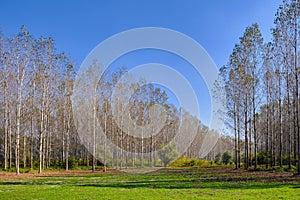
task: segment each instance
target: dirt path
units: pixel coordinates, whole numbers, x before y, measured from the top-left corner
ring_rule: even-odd
[[[300,175],[295,175],[291,172],[262,171],[248,171],[240,169],[238,170],[228,167],[204,167],[199,169],[201,173],[197,176],[204,178],[208,177],[212,177],[216,179],[221,179],[227,181],[233,181],[237,179],[271,181],[295,181],[300,182]],[[47,177],[77,177],[90,175],[97,174],[104,174],[103,170],[100,170],[93,172],[89,170],[70,170],[68,171],[61,170],[57,171],[46,171],[40,174],[35,172],[23,173],[17,176],[14,172],[8,172],[0,171],[0,181],[4,181],[9,180],[26,178]],[[168,168],[157,171],[153,173],[170,173],[172,174],[177,173],[181,173],[186,170],[187,171],[197,172],[198,170],[195,168],[187,168],[181,167],[183,168]],[[121,173],[123,172],[113,169],[108,169],[107,174],[117,173]]]

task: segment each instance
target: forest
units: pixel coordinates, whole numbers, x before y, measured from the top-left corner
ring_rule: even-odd
[[[199,159],[199,152],[205,135],[210,134],[210,130],[196,118],[174,106],[168,100],[168,95],[158,87],[151,84],[123,85],[123,87],[133,87],[137,91],[130,99],[130,113],[140,126],[149,123],[149,107],[154,104],[161,104],[167,112],[167,122],[158,135],[140,139],[131,138],[123,134],[113,117],[112,103],[110,99],[113,90],[121,76],[128,72],[126,68],[121,66],[116,71],[107,71],[98,84],[95,96],[96,107],[91,108],[94,118],[99,120],[102,128],[109,139],[115,144],[126,151],[122,152],[113,149],[94,135],[94,141],[88,141],[89,147],[84,146],[77,133],[72,105],[72,96],[77,67],[69,56],[62,52],[57,51],[54,38],[41,36],[37,38],[30,34],[26,27],[22,26],[18,34],[7,37],[0,30],[0,164],[3,169],[14,171],[18,174],[27,169],[38,169],[39,174],[46,169],[71,169],[82,166],[95,171],[98,167],[106,171],[106,167],[121,169],[125,168],[166,166],[177,155],[173,148],[163,148],[176,133],[183,114],[189,122],[188,132],[194,130],[197,134],[189,148],[185,153],[185,157]],[[300,143],[299,102],[300,44],[300,1],[284,0],[282,5],[277,10],[274,21],[274,28],[270,31],[272,41],[265,43],[258,24],[254,23],[246,28],[238,43],[234,47],[227,64],[220,68],[219,74],[225,85],[227,98],[226,107],[226,121],[224,132],[211,152],[204,159],[213,161],[219,154],[228,150],[233,157],[233,162],[236,168],[252,169],[281,167],[285,166],[291,169],[296,169],[300,175]],[[96,130],[92,123],[87,122],[88,129]],[[97,159],[97,154],[101,154],[103,159]],[[117,108],[122,112],[122,104]]]
[[[240,163],[243,163],[245,170],[253,165],[255,169],[259,165],[264,164],[266,168],[270,167],[288,165],[289,169],[293,166],[298,166],[298,173],[300,173],[298,162],[300,156],[299,145],[300,141],[299,128],[299,82],[298,78],[300,70],[299,65],[300,58],[299,49],[300,28],[299,1],[284,1],[282,6],[277,10],[272,31],[272,42],[264,43],[258,24],[254,24],[246,28],[244,35],[240,38],[240,42],[236,44],[230,57],[228,64],[221,68],[220,71],[226,82],[228,115],[227,121],[229,126],[233,129],[235,163],[237,168],[241,167]]]

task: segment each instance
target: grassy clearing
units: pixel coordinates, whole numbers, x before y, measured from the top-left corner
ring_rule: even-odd
[[[230,168],[220,167],[211,167],[209,168],[173,168],[163,169],[147,174],[112,173],[108,174],[88,174],[76,176],[35,177],[4,179],[0,180],[0,199],[128,199],[228,199],[300,199],[300,179],[287,172],[251,172],[237,171]]]

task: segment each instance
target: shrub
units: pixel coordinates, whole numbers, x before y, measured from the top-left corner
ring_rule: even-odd
[[[220,164],[222,155],[220,151],[215,157],[214,161],[216,164]]]
[[[258,153],[257,156],[257,160],[259,165],[267,163],[266,162],[266,152],[264,151],[262,151]]]
[[[75,157],[73,156],[74,157],[70,157],[68,160],[69,169],[76,169],[78,167],[78,163]]]
[[[202,160],[195,158],[187,158],[185,155],[175,161],[171,164],[170,165],[170,166],[177,167],[185,167],[202,166],[211,166],[211,162],[207,160]]]
[[[158,155],[160,159],[161,159],[164,165],[165,168],[167,164],[168,164],[173,160],[177,158],[178,154],[176,150],[176,145],[174,142],[174,144],[167,146],[162,147],[158,152]]]
[[[227,151],[225,151],[222,156],[222,163],[224,163],[226,165],[231,163],[232,161],[232,157],[231,152]]]

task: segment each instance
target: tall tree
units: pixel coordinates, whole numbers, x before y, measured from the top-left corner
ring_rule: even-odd
[[[23,98],[22,100],[22,95],[24,87],[24,84],[26,76],[26,71],[29,66],[31,63],[31,38],[25,27],[21,27],[21,33],[18,34],[12,41],[12,55],[15,59],[13,63],[13,66],[15,70],[16,85],[17,89],[16,114],[16,125],[15,148],[15,158],[16,172],[17,176],[20,172],[19,170],[20,152],[20,146],[21,120],[21,113]]]

